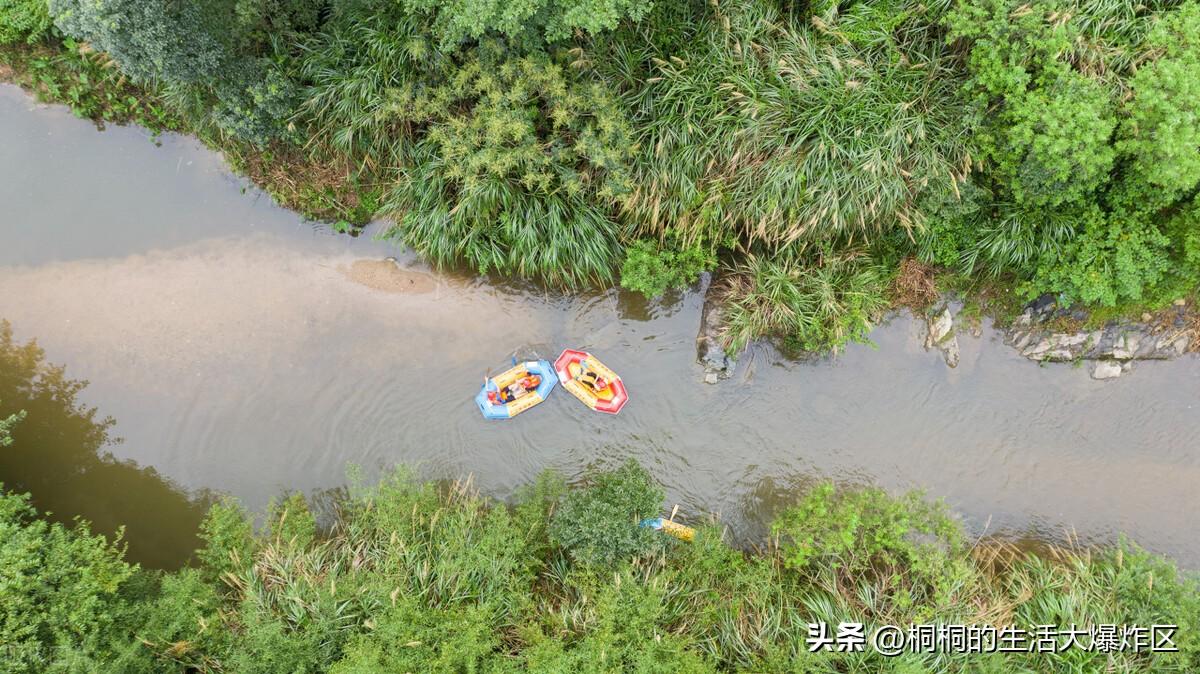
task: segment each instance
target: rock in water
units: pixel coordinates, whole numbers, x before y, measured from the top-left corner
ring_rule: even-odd
[[[737,361],[726,352],[721,339],[721,332],[724,314],[716,287],[715,278],[706,272],[702,282],[707,285],[699,333],[697,337],[697,356],[705,371],[704,379],[705,383],[714,384],[719,380],[732,376]]]
[[[947,366],[954,368],[959,364],[960,356],[959,344],[956,335],[948,341],[940,345]]]
[[[1095,363],[1092,372],[1092,378],[1099,380],[1109,379],[1119,377],[1122,373],[1122,367],[1120,363],[1109,361],[1099,361]]]
[[[928,320],[929,328],[926,344],[927,348],[941,344],[951,332],[953,328],[953,316],[948,307],[944,308],[941,313]]]
[[[925,344],[926,349],[935,348],[941,350],[947,366],[953,368],[958,365],[960,357],[959,344],[954,329],[953,315],[948,307],[944,307],[940,312],[927,319],[928,327],[928,332]]]

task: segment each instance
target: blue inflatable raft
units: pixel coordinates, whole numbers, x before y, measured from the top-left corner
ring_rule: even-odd
[[[510,369],[486,380],[475,400],[483,416],[488,419],[505,419],[513,417],[545,401],[558,382],[554,367],[546,360],[518,362]],[[506,403],[501,403],[488,393],[496,394],[529,375],[534,375],[540,378],[539,385],[519,397]]]

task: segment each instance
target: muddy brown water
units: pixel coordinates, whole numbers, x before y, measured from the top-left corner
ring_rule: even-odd
[[[637,458],[656,475],[686,516],[717,512],[737,536],[750,538],[805,485],[818,478],[926,491],[961,513],[972,532],[1059,541],[1070,531],[1086,542],[1111,542],[1123,531],[1146,547],[1196,567],[1200,557],[1195,514],[1200,507],[1200,359],[1138,364],[1133,374],[1110,382],[1092,381],[1083,367],[1041,366],[1018,357],[993,330],[962,339],[962,364],[953,370],[921,346],[923,327],[905,315],[897,316],[871,333],[874,346],[853,345],[835,359],[796,363],[763,346],[745,354],[732,381],[704,386],[694,347],[702,299],[694,292],[660,303],[614,290],[569,298],[522,286],[434,272],[392,245],[364,236],[351,239],[302,220],[229,173],[219,158],[191,139],[166,134],[157,146],[141,128],[110,128],[102,133],[59,107],[39,106],[11,86],[0,89],[0,316],[11,322],[16,341],[36,340],[69,377],[89,381],[77,399],[115,422],[99,440],[82,423],[49,425],[41,434],[29,428],[0,463],[0,481],[32,490],[39,505],[65,519],[82,514],[107,531],[124,522],[133,558],[158,567],[180,564],[194,545],[193,529],[209,493],[226,492],[259,509],[283,489],[322,490],[345,484],[347,464],[360,465],[368,477],[393,464],[409,464],[431,479],[471,474],[484,491],[502,498],[547,467],[575,477],[590,467]],[[590,349],[623,375],[632,399],[617,418],[593,414],[560,389],[545,403],[510,422],[483,420],[471,400],[485,372],[506,366],[511,355],[553,357],[566,346]]]

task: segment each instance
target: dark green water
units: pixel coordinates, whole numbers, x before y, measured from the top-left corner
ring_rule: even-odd
[[[718,512],[738,536],[750,536],[804,484],[823,477],[901,489],[919,486],[963,513],[974,532],[1061,541],[1071,531],[1087,542],[1112,542],[1120,531],[1193,567],[1200,559],[1194,517],[1200,502],[1200,360],[1139,364],[1133,374],[1111,382],[1093,382],[1084,368],[1038,366],[1017,356],[991,331],[962,341],[962,363],[953,371],[921,347],[922,327],[901,316],[873,332],[875,347],[853,346],[835,360],[794,363],[761,346],[744,356],[734,379],[717,386],[703,386],[693,347],[702,299],[694,292],[669,303],[649,303],[616,290],[569,299],[521,287],[437,274],[370,236],[351,239],[301,221],[227,173],[218,158],[189,139],[167,136],[157,148],[140,129],[114,128],[101,133],[59,108],[38,107],[12,87],[0,87],[0,317],[11,321],[17,343],[35,338],[68,378],[88,380],[74,402],[29,409],[45,428],[17,430],[17,445],[0,462],[0,482],[23,485],[63,518],[82,514],[106,530],[126,522],[133,557],[154,565],[179,564],[188,554],[207,490],[231,493],[258,509],[283,488],[316,491],[344,484],[347,463],[362,465],[368,476],[385,466],[409,463],[431,478],[472,474],[483,490],[501,497],[549,466],[576,476],[588,467],[636,457],[658,476],[685,515]],[[470,400],[486,370],[504,365],[510,354],[552,356],[565,346],[591,349],[624,376],[632,399],[619,417],[596,416],[564,392],[510,423],[484,422]],[[31,393],[20,367],[0,370],[0,412]],[[95,418],[82,423],[80,405],[97,407]],[[98,437],[95,428],[106,415],[115,423]],[[381,263],[388,254],[401,257],[400,270]]]

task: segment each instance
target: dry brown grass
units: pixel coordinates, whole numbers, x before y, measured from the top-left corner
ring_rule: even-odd
[[[916,259],[910,257],[902,261],[891,287],[891,298],[894,305],[907,307],[915,311],[924,311],[937,300],[940,294],[936,284],[936,271],[933,266],[922,263]]]
[[[323,162],[312,159],[302,149],[283,145],[274,145],[266,153],[253,148],[231,147],[220,147],[235,170],[269,193],[281,206],[302,212],[306,217],[327,221],[345,220],[355,224],[363,224],[361,186],[355,182],[351,167],[344,161]]]

